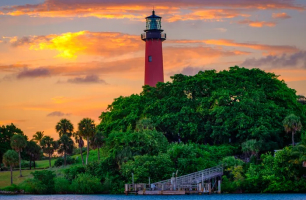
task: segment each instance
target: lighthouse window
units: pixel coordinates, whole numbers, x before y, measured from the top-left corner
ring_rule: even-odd
[[[152,56],[149,56],[148,59],[149,62],[152,62]]]

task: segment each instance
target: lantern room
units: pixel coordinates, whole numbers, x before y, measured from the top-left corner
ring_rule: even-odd
[[[153,15],[146,17],[146,30],[144,31],[157,30],[161,30],[161,17],[160,17],[156,15],[155,16],[155,12],[153,9],[152,14]]]

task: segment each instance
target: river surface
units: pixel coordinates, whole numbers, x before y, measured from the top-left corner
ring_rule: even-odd
[[[223,194],[219,195],[216,194],[212,195],[193,195],[171,196],[155,196],[129,195],[127,196],[123,195],[0,195],[0,200],[165,200],[223,200],[280,200],[306,200],[306,194]]]

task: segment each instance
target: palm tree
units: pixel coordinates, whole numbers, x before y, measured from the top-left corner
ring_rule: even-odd
[[[100,157],[99,148],[101,148],[104,142],[104,138],[102,132],[99,131],[92,137],[91,142],[91,146],[94,148],[92,149],[96,149],[97,147],[98,151],[98,159],[100,162]]]
[[[44,153],[48,154],[49,158],[49,167],[51,167],[51,157],[54,152],[57,148],[57,146],[56,142],[53,140],[54,139],[48,136],[44,136],[42,139],[40,144],[43,150],[43,154]]]
[[[94,120],[93,120],[89,118],[84,118],[83,121],[82,119],[78,125],[79,132],[81,136],[86,137],[87,143],[87,149],[86,166],[88,163],[89,150],[90,138],[93,137],[95,134],[95,127]]]
[[[13,184],[13,175],[12,177],[13,173],[13,167],[17,165],[18,165],[18,154],[13,150],[9,150],[3,155],[3,159],[2,162],[3,162],[5,166],[10,166],[11,178],[11,184]]]
[[[20,173],[20,177],[22,177],[21,168],[21,154],[22,150],[26,147],[27,143],[27,142],[24,136],[19,134],[15,134],[17,135],[12,136],[11,141],[11,145],[12,149],[13,149],[17,152],[19,153],[19,163]]]
[[[248,157],[255,156],[257,157],[257,155],[260,149],[259,148],[259,141],[258,143],[255,139],[251,139],[246,141],[241,144],[242,149],[242,153],[243,151]]]
[[[58,142],[59,144],[58,153],[60,154],[64,153],[64,166],[66,166],[66,156],[67,154],[71,154],[73,150],[73,147],[74,143],[72,139],[65,134],[63,135],[62,135]]]
[[[80,148],[80,152],[82,161],[83,166],[84,164],[83,155],[82,151],[84,146],[84,141],[82,137],[82,135],[81,137],[78,131],[73,134],[76,142],[77,143],[79,148]]]
[[[44,131],[40,131],[36,132],[33,136],[33,140],[37,143],[40,144],[41,141],[44,136]]]
[[[293,114],[288,115],[283,121],[283,124],[284,128],[287,133],[290,132],[292,133],[292,146],[294,146],[295,145],[294,140],[294,136],[296,132],[301,130],[302,126],[300,119],[300,118]]]
[[[30,171],[32,166],[32,161],[34,161],[34,169],[35,167],[35,159],[36,161],[39,157],[41,152],[41,147],[32,140],[28,142],[27,141],[27,145],[25,149],[26,153],[29,155],[30,161]]]
[[[59,137],[60,137],[65,134],[69,137],[71,137],[74,128],[72,123],[69,120],[65,119],[61,119],[60,122],[57,123],[56,127],[55,127],[57,132],[59,133]]]

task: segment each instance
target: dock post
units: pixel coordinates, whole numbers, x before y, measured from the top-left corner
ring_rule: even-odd
[[[209,182],[208,185],[208,193],[211,194],[211,182]]]
[[[204,178],[203,171],[201,175],[202,175],[202,180],[201,184],[204,189]]]
[[[125,194],[128,195],[129,188],[129,184],[125,184]]]
[[[202,186],[201,188],[202,184],[203,183],[198,183],[198,193],[201,194],[202,190]]]
[[[218,180],[218,194],[221,194],[221,180]]]

